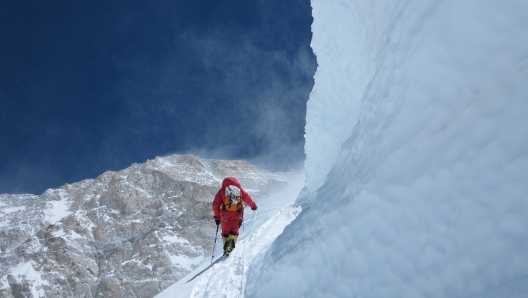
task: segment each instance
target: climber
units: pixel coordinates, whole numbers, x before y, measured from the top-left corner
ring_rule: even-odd
[[[212,207],[214,214],[214,219],[217,225],[221,224],[222,234],[222,238],[224,245],[224,255],[228,256],[235,247],[236,240],[239,234],[238,231],[242,223],[244,210],[243,203],[249,206],[252,210],[256,210],[257,206],[250,196],[241,186],[237,179],[233,177],[228,177],[223,180],[221,189],[217,193],[212,203]]]

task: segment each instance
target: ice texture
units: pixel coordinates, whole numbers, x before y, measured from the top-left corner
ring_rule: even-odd
[[[246,297],[473,297],[528,297],[528,2],[523,0],[446,0],[442,1],[418,0],[369,1],[365,0],[312,0],[314,20],[312,44],[319,64],[308,106],[306,130],[306,189],[297,201],[303,208],[300,214],[275,241],[260,263],[251,266],[246,287]]]
[[[307,103],[307,121],[305,129],[305,154],[306,190],[312,192],[318,189],[324,183],[324,179],[336,161],[340,151],[341,144],[349,138],[359,115],[361,99],[364,89],[369,81],[369,60],[370,51],[363,47],[352,38],[341,38],[352,35],[368,39],[368,33],[362,17],[351,17],[349,9],[334,9],[335,1],[319,1],[318,8],[313,10],[314,21],[312,26],[314,33],[312,39],[311,46],[317,57],[318,64],[317,71],[314,77],[315,83]],[[348,55],[336,55],[336,53],[348,53]]]

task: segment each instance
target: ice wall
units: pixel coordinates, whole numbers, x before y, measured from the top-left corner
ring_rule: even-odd
[[[303,211],[275,242],[258,268],[249,273],[246,295],[250,297],[474,297],[527,297],[528,290],[528,37],[528,2],[523,0],[410,1],[312,0],[314,18],[313,43],[319,64],[315,89],[308,104],[306,147],[307,156],[306,167],[310,197],[303,201]],[[360,116],[353,128],[345,120],[357,108],[356,89],[361,89]],[[338,33],[323,31],[329,23],[343,24]],[[325,180],[318,170],[331,169]],[[341,154],[333,156],[338,147]]]
[[[359,38],[366,39],[372,39],[374,35],[367,30],[366,19],[360,15],[356,18],[350,17],[350,11],[345,9],[341,10],[335,10],[336,1],[318,1],[317,8],[313,10],[314,21],[312,26],[313,36],[311,46],[317,56],[318,66],[314,79],[315,83],[307,104],[307,119],[311,120],[305,124],[305,152],[307,156],[305,161],[306,183],[306,190],[311,193],[318,189],[324,182],[325,177],[335,163],[339,154],[341,144],[349,137],[359,116],[361,97],[369,80],[369,66],[372,59],[372,51],[355,41]],[[341,38],[353,35],[357,38]],[[335,55],[342,52],[350,55]]]

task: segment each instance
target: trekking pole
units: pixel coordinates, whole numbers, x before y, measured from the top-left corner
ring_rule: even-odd
[[[219,225],[217,225],[217,229],[216,231],[214,243],[212,256],[211,260],[211,264],[212,264],[214,256],[214,254],[216,246],[217,237],[219,228]]]

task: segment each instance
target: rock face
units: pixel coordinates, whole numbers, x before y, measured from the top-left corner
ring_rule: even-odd
[[[47,191],[41,195],[0,195],[0,287],[0,297],[152,297],[187,274],[208,257],[211,252],[215,229],[212,219],[211,202],[224,177],[235,176],[257,202],[273,191],[285,185],[290,177],[287,173],[271,173],[254,166],[245,161],[211,160],[198,159],[192,156],[173,155],[165,158],[158,157],[143,164],[135,164],[119,172],[106,172],[98,177]]]

